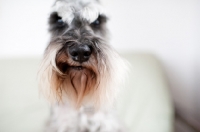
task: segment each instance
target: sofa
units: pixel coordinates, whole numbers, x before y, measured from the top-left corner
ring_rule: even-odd
[[[127,132],[173,132],[174,110],[171,98],[169,92],[167,81],[161,64],[159,60],[153,55],[145,53],[133,53],[121,53],[124,58],[129,62],[130,66],[125,85],[121,90],[115,107],[120,119],[123,121],[127,128]],[[12,58],[1,58],[0,61],[0,132],[42,132],[44,128],[46,122],[50,113],[50,105],[43,97],[39,95],[37,84],[37,71],[42,57],[14,57]]]

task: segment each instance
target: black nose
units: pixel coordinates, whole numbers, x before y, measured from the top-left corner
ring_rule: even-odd
[[[71,56],[71,57],[73,60],[81,63],[87,61],[89,59],[92,52],[92,49],[89,45],[85,44],[81,44],[79,45],[75,45],[69,48],[69,53]]]

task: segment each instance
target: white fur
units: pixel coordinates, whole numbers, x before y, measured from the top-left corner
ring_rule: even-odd
[[[106,61],[101,62],[104,68],[100,71],[100,78],[99,91],[96,93],[99,94],[101,96],[99,102],[96,102],[102,107],[109,108],[114,102],[120,89],[121,88],[123,87],[124,77],[126,73],[127,67],[126,63],[125,62],[118,54],[115,50],[108,45],[101,45],[102,50]],[[99,95],[95,95],[93,96],[97,96]],[[105,47],[102,47],[103,46]]]
[[[56,55],[58,51],[61,47],[61,45],[57,45],[47,48],[47,51],[40,66],[40,69],[38,73],[39,89],[40,93],[42,93],[46,99],[52,103],[56,103],[57,101],[56,95],[54,94],[55,92],[53,88],[52,90],[53,79],[55,75],[55,71],[56,71],[61,74],[62,74],[56,66],[56,62],[55,61]]]
[[[101,5],[95,0],[64,0],[60,1],[57,1],[53,7],[52,10],[52,12],[57,12],[59,17],[60,16],[63,20],[69,24],[71,23],[75,16],[76,15],[80,17],[80,18],[89,22],[90,23],[91,23],[97,19],[100,13],[101,14],[105,14],[105,11]]]
[[[91,109],[82,107],[80,110],[81,111],[76,111],[71,108],[67,105],[62,105],[64,106],[54,106],[53,111],[52,109],[53,115],[52,117],[51,117],[49,122],[46,127],[45,132],[127,132],[124,127],[123,123],[119,121],[120,120],[116,117],[116,113],[113,111],[107,111],[103,110],[95,112]]]

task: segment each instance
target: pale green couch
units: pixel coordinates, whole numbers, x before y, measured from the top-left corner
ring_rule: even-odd
[[[119,97],[119,102],[117,106],[117,109],[121,118],[125,123],[131,132],[173,132],[173,109],[171,101],[168,90],[167,82],[165,77],[161,66],[154,56],[146,54],[123,54],[124,57],[130,62],[131,66],[129,75],[126,86],[123,91]],[[40,59],[36,58],[11,58],[9,59],[0,59],[0,132],[42,132],[46,120],[49,114],[49,107],[47,103],[43,98],[39,98],[38,90],[37,86],[36,79],[37,70],[39,65]]]

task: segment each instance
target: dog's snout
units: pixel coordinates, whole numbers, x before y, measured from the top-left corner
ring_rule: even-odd
[[[90,57],[90,56],[92,53],[92,47],[86,44],[81,44],[79,45],[75,45],[69,48],[69,53],[71,57],[73,60],[81,63],[87,61]]]

